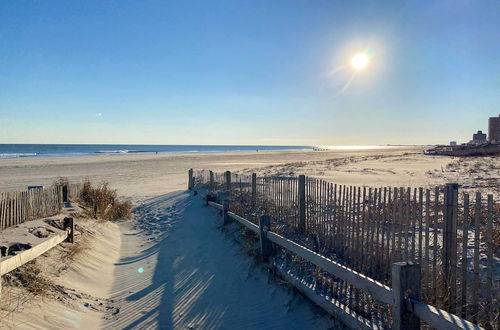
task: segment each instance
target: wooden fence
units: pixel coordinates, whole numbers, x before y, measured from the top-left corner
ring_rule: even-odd
[[[33,260],[59,244],[65,241],[72,243],[74,243],[74,222],[73,218],[64,218],[64,229],[62,230],[55,228],[56,233],[49,238],[29,249],[17,252],[15,255],[9,255],[4,257],[0,256],[0,299],[2,292],[2,276],[12,271]]]
[[[259,236],[260,253],[264,261],[268,261],[273,254],[272,243],[298,256],[348,283],[370,293],[377,300],[392,307],[392,328],[403,330],[420,329],[420,319],[438,329],[482,329],[482,328],[457,316],[419,301],[420,297],[420,264],[401,262],[393,264],[392,271],[393,284],[392,288],[325,257],[272,231],[270,216],[266,215],[260,216],[258,225],[229,211],[229,203],[221,204],[210,201],[207,196],[207,204],[221,210],[224,226],[231,219],[235,220]],[[373,329],[384,328],[377,323],[363,317],[338,300],[327,296],[318,294],[316,285],[309,284],[299,277],[295,276],[285,267],[278,267],[274,268],[280,275],[313,301],[330,313],[338,317],[348,326],[353,329]]]
[[[351,269],[386,285],[392,285],[393,265],[397,262],[415,262],[420,265],[421,289],[421,300],[489,328],[498,328],[499,273],[493,271],[499,267],[498,246],[498,217],[498,210],[491,194],[485,197],[477,192],[473,199],[467,194],[458,194],[458,185],[450,184],[432,189],[395,187],[374,188],[339,185],[318,179],[305,177],[258,177],[254,175],[237,175],[229,172],[191,171],[189,184],[191,188],[206,186],[213,190],[226,191],[232,209],[240,216],[245,217],[257,224],[257,215],[268,214],[272,217],[272,226],[277,233]],[[372,302],[365,294],[341,279],[315,275],[316,279],[327,286],[332,296],[336,296],[352,309],[372,319],[387,319],[391,312],[382,305]]]
[[[40,218],[51,216],[59,213],[63,206],[64,201],[70,199],[75,199],[81,191],[83,184],[79,183],[72,183],[66,186],[54,185],[47,188],[38,187],[24,191],[12,192],[0,192],[0,231],[6,228],[17,225],[24,222]]]
[[[68,199],[72,201],[78,200],[79,199],[84,187],[84,183],[80,182],[75,182],[77,183],[69,183],[68,186]]]

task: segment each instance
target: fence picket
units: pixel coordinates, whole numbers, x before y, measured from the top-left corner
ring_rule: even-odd
[[[474,256],[473,267],[472,300],[472,310],[471,314],[474,322],[477,323],[479,310],[478,299],[478,295],[480,283],[479,272],[479,258],[480,252],[479,248],[480,238],[480,223],[481,201],[481,193],[477,191],[476,195],[475,206],[474,231]]]
[[[331,183],[321,179],[304,177],[304,206],[301,211],[300,179],[283,177],[258,177],[256,181],[256,207],[252,205],[252,213],[258,210],[271,214],[274,222],[279,220],[285,233],[296,233],[309,244],[311,249],[322,254],[330,255],[357,270],[385,283],[390,283],[391,266],[395,262],[415,261],[421,264],[422,280],[422,295],[428,303],[440,306],[450,305],[450,311],[456,311],[466,318],[487,323],[486,318],[492,318],[497,287],[493,283],[493,269],[497,264],[493,253],[494,249],[493,232],[498,219],[492,196],[487,198],[487,211],[482,206],[481,193],[477,194],[474,208],[467,193],[457,203],[460,211],[458,231],[451,231],[451,252],[444,252],[445,230],[444,226],[446,197],[440,187],[429,189],[410,187],[361,187]],[[344,299],[346,304],[375,318],[386,318],[390,315],[389,311],[374,303],[369,295],[334,277],[325,277],[319,270],[315,270],[317,285],[327,289],[337,299]],[[233,174],[233,189],[240,185],[239,196],[235,190],[231,198],[244,199],[250,188],[249,180],[245,175]],[[205,181],[216,187],[224,187],[224,175],[214,174],[202,176],[195,175],[196,184]],[[448,254],[449,289],[443,291],[443,281],[447,281],[443,259]],[[474,244],[471,248],[473,256],[471,266],[467,269],[468,243]],[[8,204],[10,200],[1,195],[0,205]],[[299,265],[304,273],[309,271],[307,265]],[[251,212],[243,211],[242,216],[248,216]],[[480,262],[480,257],[485,254],[486,258]]]
[[[464,193],[464,207],[462,229],[462,261],[461,265],[462,269],[461,284],[461,304],[462,308],[461,311],[461,316],[466,319],[467,315],[467,257],[468,239],[469,217],[469,195]]]
[[[487,197],[487,208],[486,241],[486,251],[488,263],[486,281],[487,279],[486,288],[486,304],[487,320],[491,328],[494,326],[490,323],[493,322],[495,317],[494,314],[498,314],[498,311],[493,304],[493,299],[494,295],[493,290],[493,271],[494,265],[493,252],[495,248],[493,241],[493,195],[489,194]],[[500,322],[498,319],[497,322]]]
[[[33,189],[25,191],[3,192],[0,193],[0,230],[13,226],[38,218],[48,217],[56,214],[63,208],[62,187],[58,186],[52,186],[47,188]],[[82,183],[73,186],[73,191],[72,198],[75,199],[83,187]]]

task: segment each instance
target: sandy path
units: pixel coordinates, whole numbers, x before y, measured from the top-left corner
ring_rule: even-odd
[[[214,210],[205,207],[200,199],[185,192],[176,192],[150,199],[135,210],[135,225],[123,224],[122,255],[115,271],[115,281],[112,295],[120,312],[105,323],[105,328],[178,329],[299,329],[309,328],[325,329],[334,325],[332,320],[318,308],[269,279],[264,267],[245,254],[234,240],[217,229],[219,219]]]

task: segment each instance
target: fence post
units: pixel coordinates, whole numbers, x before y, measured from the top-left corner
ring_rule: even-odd
[[[260,251],[263,261],[267,262],[272,252],[272,247],[271,242],[267,237],[267,233],[270,229],[271,217],[268,215],[263,215],[259,217],[260,239]]]
[[[392,273],[392,287],[394,298],[394,304],[392,308],[393,325],[392,329],[397,330],[420,330],[420,319],[407,308],[407,298],[411,298],[415,300],[420,300],[420,289],[421,285],[420,270],[420,265],[412,262],[398,262],[393,264]]]
[[[453,313],[455,312],[456,278],[457,254],[457,226],[458,204],[458,183],[448,183],[446,186],[444,218],[443,252],[443,264],[445,297],[449,297],[445,301],[445,305],[447,310]]]
[[[64,228],[65,230],[69,229],[69,232],[68,237],[66,241],[72,243],[74,243],[74,222],[73,218],[69,217],[65,218],[64,219]]]
[[[231,173],[230,171],[226,171],[225,174],[226,190],[230,191],[231,189]]]
[[[62,187],[62,198],[64,203],[68,202],[69,201],[68,196],[68,185],[66,184],[65,183]]]
[[[229,216],[228,215],[229,207],[229,203],[228,201],[224,201],[223,204],[222,216],[223,218],[223,226],[227,224],[230,220]]]
[[[251,189],[252,207],[254,207],[256,203],[256,184],[257,178],[256,173],[253,173],[252,176]]]
[[[188,190],[192,190],[193,186],[193,169],[191,169],[193,168],[189,169],[188,174]]]
[[[214,189],[214,175],[213,171],[210,170],[209,173],[209,187],[210,189]]]
[[[304,175],[299,175],[298,180],[298,195],[299,206],[298,204],[299,210],[299,231],[303,233],[305,232],[306,228],[306,210],[305,189],[305,184],[306,180]]]

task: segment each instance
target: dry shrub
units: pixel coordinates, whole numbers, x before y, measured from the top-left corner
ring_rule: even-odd
[[[110,219],[110,220],[126,218],[126,219],[130,219],[132,215],[131,211],[132,209],[132,203],[129,201],[122,202],[118,201],[115,201],[115,204],[106,212],[105,217],[106,219]]]
[[[69,184],[69,179],[66,177],[58,177],[54,182],[53,184],[58,187],[64,186],[68,186]]]
[[[92,215],[96,218],[100,217],[100,218],[108,220],[114,220],[122,218],[131,218],[132,203],[128,201],[123,202],[118,199],[116,190],[110,189],[108,183],[104,182],[97,186],[93,186],[88,179],[84,183],[82,192],[80,198],[82,203],[86,206],[92,208]]]
[[[80,195],[80,199],[82,203],[83,202],[84,205],[92,205],[93,203],[93,188],[91,183],[87,178],[84,182],[82,191]]]
[[[50,290],[52,283],[44,275],[40,267],[35,260],[27,263],[9,273],[4,275],[4,279],[9,285],[23,288],[28,291],[28,292],[37,296],[46,296]]]
[[[494,251],[495,255],[499,255],[500,253],[500,229],[495,229],[493,232],[493,245],[495,249]]]
[[[245,217],[247,213],[245,209],[241,204],[232,203],[228,205],[230,206],[229,211],[241,216]]]

